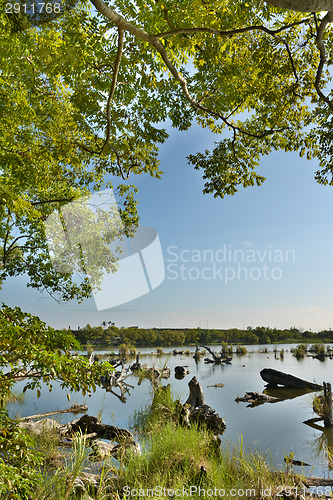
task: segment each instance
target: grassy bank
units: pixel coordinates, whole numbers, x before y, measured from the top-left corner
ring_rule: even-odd
[[[276,470],[271,466],[269,458],[256,451],[244,450],[242,439],[236,444],[228,446],[221,446],[221,439],[205,428],[196,425],[186,426],[180,424],[183,406],[172,397],[170,386],[155,389],[151,403],[135,414],[132,419],[132,426],[141,441],[141,453],[130,450],[115,459],[111,457],[97,463],[92,462],[90,442],[78,434],[72,449],[59,448],[57,435],[48,432],[35,438],[33,446],[38,455],[43,458],[41,467],[35,468],[35,475],[31,469],[29,493],[24,494],[18,490],[12,490],[7,498],[21,500],[122,500],[141,497],[163,500],[173,498],[253,498],[257,499],[276,498],[296,498],[295,493],[301,496],[304,492],[299,479],[287,468],[283,471]],[[94,471],[95,481],[89,486],[83,475]]]
[[[141,455],[130,450],[116,463],[113,458],[103,462],[99,488],[86,488],[89,492],[79,494],[79,489],[74,490],[82,471],[90,468],[89,455],[90,450],[83,438],[78,438],[73,455],[69,456],[52,473],[49,468],[44,469],[43,478],[38,486],[34,500],[59,499],[116,500],[143,497],[154,499],[187,498],[199,499],[204,497],[221,498],[283,498],[283,491],[291,499],[296,489],[301,493],[300,486],[290,471],[275,471],[269,463],[269,457],[256,452],[245,451],[242,440],[236,445],[220,448],[221,439],[206,429],[196,426],[186,427],[179,425],[182,408],[179,402],[174,400],[168,387],[155,389],[152,403],[134,415],[132,425],[141,438]],[[50,461],[50,446],[39,442],[39,451],[48,452],[48,461]],[[58,453],[56,449],[51,447],[52,453]]]

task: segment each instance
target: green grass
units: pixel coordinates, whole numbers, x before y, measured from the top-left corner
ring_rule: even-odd
[[[220,448],[220,439],[204,428],[196,426],[186,427],[179,425],[181,405],[173,399],[169,385],[155,391],[152,404],[135,413],[133,422],[137,429],[144,431],[142,442],[142,455],[130,454],[125,466],[121,468],[118,485],[120,495],[133,491],[139,496],[150,489],[151,498],[170,498],[170,491],[192,490],[191,498],[203,498],[199,494],[198,488],[215,489],[228,493],[232,490],[248,490],[248,497],[260,498],[262,490],[270,489],[276,492],[284,485],[294,488],[294,478],[290,472],[275,472],[266,456],[256,451],[245,450],[242,439],[235,445]],[[159,495],[165,489],[166,494]],[[158,485],[160,490],[155,490]]]
[[[172,422],[166,422],[163,426],[150,432],[149,436],[143,441],[143,450],[141,455],[131,454],[121,474],[121,480],[118,485],[123,485],[120,494],[135,490],[140,491],[153,490],[158,486],[163,490],[191,490],[193,499],[201,498],[198,488],[224,490],[227,494],[232,490],[251,490],[248,495],[258,499],[262,490],[270,488],[274,491],[283,485],[293,486],[293,480],[291,475],[287,473],[277,473],[272,470],[268,461],[260,453],[244,451],[242,439],[238,445],[220,451],[219,444],[211,433],[206,430],[195,427],[188,428],[178,426]],[[158,498],[165,499],[170,495],[162,495]]]
[[[131,497],[125,494],[132,492],[132,496],[146,496],[149,489],[151,499],[171,500],[172,492],[177,492],[174,497],[187,497],[186,491],[194,499],[203,498],[203,491],[221,491],[214,497],[255,498],[265,497],[263,490],[273,491],[270,498],[280,498],[276,494],[282,486],[293,488],[295,479],[290,471],[279,472],[274,470],[266,456],[256,451],[245,450],[242,437],[237,444],[221,447],[221,439],[205,428],[194,425],[188,426],[180,425],[183,408],[179,401],[174,398],[169,385],[163,387],[159,386],[153,391],[151,404],[136,412],[132,419],[136,430],[140,433],[142,453],[138,454],[130,449],[119,462],[119,466],[115,469],[115,463],[112,459],[102,462],[102,472],[99,490],[90,489],[82,495],[74,492],[74,483],[83,471],[91,466],[89,459],[90,449],[83,436],[78,435],[74,442],[74,450],[68,450],[62,458],[62,462],[52,469],[47,458],[59,452],[56,435],[41,435],[36,442],[36,448],[45,456],[42,480],[37,487],[34,500],[73,500],[91,498],[95,500],[118,500]],[[244,493],[237,495],[231,493],[238,490]]]

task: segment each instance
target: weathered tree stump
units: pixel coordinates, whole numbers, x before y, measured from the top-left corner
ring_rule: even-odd
[[[323,382],[324,390],[324,426],[327,427],[332,427],[333,425],[333,415],[332,402],[332,398],[331,383],[329,383]]]
[[[141,369],[141,365],[139,360],[140,356],[140,353],[137,353],[136,358],[135,364],[134,362],[130,367],[130,370],[134,372],[139,370]]]
[[[225,421],[217,414],[215,410],[206,404],[204,398],[204,394],[200,384],[194,376],[188,384],[190,391],[189,397],[184,405],[185,415],[185,421],[190,423],[192,422],[196,422],[219,434],[223,433],[226,427]]]
[[[314,391],[318,391],[323,389],[323,387],[317,384],[301,379],[289,374],[284,373],[280,371],[272,369],[266,369],[261,370],[260,374],[263,380],[271,386],[275,386],[280,385],[287,387],[301,388],[305,388]]]
[[[112,441],[133,440],[133,436],[131,432],[125,429],[121,429],[117,427],[111,425],[105,424],[100,423],[96,417],[87,415],[84,415],[79,419],[71,422],[67,424],[66,435],[72,435],[76,433],[81,431],[83,435],[88,434],[96,433],[97,437],[103,439],[107,439]]]

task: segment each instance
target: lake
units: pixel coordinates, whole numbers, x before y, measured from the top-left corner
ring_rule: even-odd
[[[285,467],[284,456],[294,452],[293,458],[307,463],[312,466],[303,468],[303,474],[325,477],[331,477],[326,451],[327,443],[333,448],[333,429],[328,429],[323,432],[312,428],[302,422],[317,415],[312,411],[312,401],[315,393],[308,393],[293,399],[289,399],[272,404],[267,403],[251,408],[244,402],[235,403],[235,398],[244,396],[247,391],[263,391],[265,384],[259,375],[262,368],[273,368],[319,384],[332,381],[333,369],[333,360],[327,359],[322,362],[311,357],[297,360],[290,351],[294,345],[247,346],[248,353],[243,356],[234,355],[231,365],[214,365],[204,363],[204,356],[197,365],[192,356],[165,354],[161,356],[147,354],[157,351],[152,348],[137,349],[141,352],[140,361],[161,368],[166,365],[172,370],[169,380],[163,380],[162,385],[170,383],[174,394],[184,403],[188,395],[188,382],[195,375],[204,390],[206,403],[215,409],[218,414],[224,418],[227,426],[222,438],[222,446],[237,446],[242,438],[245,448],[249,450],[258,450],[265,454],[274,466]],[[74,403],[88,405],[88,414],[101,417],[103,422],[127,428],[135,411],[150,403],[152,393],[151,382],[145,379],[139,386],[137,377],[131,376],[125,381],[133,386],[128,394],[126,403],[122,403],[117,397],[101,388],[90,396],[83,397],[81,393],[71,393],[71,400],[68,404],[67,393],[54,383],[52,393],[43,387],[42,396],[37,400],[36,392],[26,391],[23,404],[10,404],[10,414],[24,416],[68,407]],[[182,380],[177,380],[174,375],[174,369],[176,365],[186,366],[190,373]],[[284,360],[275,359],[273,348],[285,350]],[[64,423],[78,417],[69,414],[65,414],[57,417]],[[25,384],[24,380],[17,384],[15,390],[20,392]],[[224,388],[206,387],[218,383],[224,383]],[[175,348],[181,350],[188,347],[163,348],[165,353]],[[219,346],[210,346],[213,350],[218,351]],[[256,352],[259,348],[263,351],[267,348],[268,352]],[[295,467],[295,471],[301,472],[301,467]]]

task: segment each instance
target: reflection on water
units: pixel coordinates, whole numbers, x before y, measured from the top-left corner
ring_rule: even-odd
[[[162,381],[163,385],[170,383],[175,396],[184,402],[188,395],[188,383],[195,374],[203,389],[206,403],[213,408],[225,420],[227,427],[222,437],[222,445],[238,445],[242,436],[245,448],[266,452],[273,465],[285,468],[284,457],[292,452],[296,460],[309,463],[312,467],[303,468],[295,467],[295,471],[310,475],[331,477],[333,437],[333,429],[318,430],[303,424],[304,421],[315,416],[312,409],[312,401],[316,393],[292,389],[265,389],[265,384],[259,375],[262,368],[273,368],[316,383],[332,382],[333,360],[327,359],[323,362],[307,357],[299,361],[290,353],[291,345],[278,345],[277,350],[284,349],[284,360],[274,354],[273,347],[267,345],[269,352],[258,352],[259,346],[247,346],[248,354],[244,356],[234,356],[231,365],[219,365],[205,364],[202,357],[197,364],[191,355],[172,355],[173,347],[168,349],[172,354],[155,355],[151,357],[152,348],[140,349],[141,355],[140,361],[159,368],[169,366],[171,370],[171,379]],[[89,397],[77,392],[71,394],[71,403],[88,404],[88,414],[101,417],[104,423],[125,427],[129,427],[129,419],[134,412],[151,402],[152,389],[149,380],[143,380],[139,386],[139,378],[132,376],[125,380],[133,387],[126,395],[126,404],[109,392],[100,387]],[[29,415],[68,407],[67,392],[54,385],[54,390],[50,393],[44,388],[41,398],[37,399],[35,392],[27,392],[23,404],[10,406],[11,414]],[[242,397],[248,391],[264,392],[280,399],[279,404],[265,404],[248,409],[245,404],[234,402],[237,396]],[[175,379],[174,366],[185,366],[190,373],[180,380]],[[65,423],[73,419],[73,415],[65,414],[58,417]],[[23,380],[17,384],[16,390],[22,389],[25,384]],[[225,387],[208,387],[223,383]],[[214,346],[212,350],[219,351],[219,346]],[[266,346],[261,346],[262,351]]]

